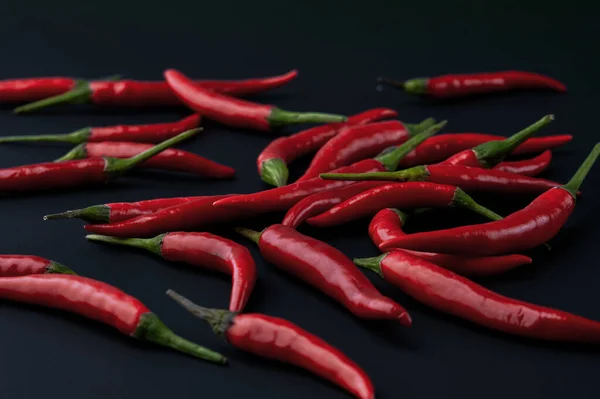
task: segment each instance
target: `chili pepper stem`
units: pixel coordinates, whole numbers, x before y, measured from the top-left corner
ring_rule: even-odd
[[[78,144],[85,142],[91,133],[91,129],[87,127],[67,134],[47,135],[10,136],[0,137],[0,143],[21,142],[56,142]]]
[[[416,166],[416,167],[394,172],[381,172],[359,173],[325,173],[320,175],[321,178],[328,180],[353,180],[357,181],[368,180],[397,181],[416,181],[423,180],[428,176],[428,172],[425,166]]]
[[[227,330],[236,314],[235,312],[231,312],[226,310],[205,308],[198,305],[171,289],[170,289],[165,293],[183,307],[197,317],[207,322],[211,327],[216,335],[223,337],[225,336]]]
[[[279,187],[286,185],[288,180],[289,175],[289,171],[284,161],[278,158],[274,158],[266,161],[261,164],[261,179],[266,183],[274,186]]]
[[[428,88],[428,78],[421,78],[411,79],[403,82],[381,77],[377,79],[379,83],[385,83],[389,85],[400,89],[412,94],[427,94]]]
[[[162,242],[164,238],[165,234],[160,235],[155,237],[146,239],[140,238],[119,238],[110,236],[100,235],[91,234],[86,236],[85,238],[90,241],[104,242],[107,243],[144,249],[154,253],[160,256],[162,255]]]
[[[77,273],[76,273],[68,267],[59,263],[53,261],[47,266],[46,270],[46,274],[66,274],[77,275]]]
[[[280,127],[294,124],[307,123],[325,123],[344,122],[347,120],[347,116],[322,113],[306,112],[292,112],[273,107],[268,119],[269,124],[273,127]]]
[[[593,148],[590,153],[570,180],[571,181],[560,187],[566,190],[575,198],[577,197],[577,193],[583,181],[584,180],[600,154],[600,143],[597,143]]]
[[[435,119],[430,117],[417,124],[415,124],[403,123],[406,128],[408,131],[411,137],[435,125],[436,121]]]
[[[67,219],[78,218],[83,220],[87,222],[103,222],[108,223],[110,220],[110,210],[107,206],[103,205],[97,205],[75,210],[69,210],[65,212],[53,214],[45,215],[42,220],[50,220]]]
[[[354,258],[353,261],[357,266],[367,269],[378,274],[383,277],[382,270],[380,264],[383,259],[388,254],[386,253],[376,257],[366,258]]]
[[[78,145],[61,157],[53,161],[55,162],[59,162],[72,160],[83,159],[87,157],[87,153],[86,148],[84,143],[82,143]]]
[[[249,239],[255,243],[258,244],[260,239],[261,233],[262,232],[255,231],[250,229],[237,227],[239,228],[234,229],[236,232]]]
[[[399,210],[395,208],[387,208],[389,209],[398,215],[399,218],[403,226],[404,225],[405,225],[408,218],[408,214]],[[422,210],[424,208],[420,208],[414,211],[416,212],[413,213],[419,213],[418,211]]]
[[[503,219],[501,216],[477,203],[477,202],[460,188],[456,188],[452,202],[452,205],[457,206],[471,210],[491,220],[499,220]]]
[[[227,363],[227,358],[218,353],[189,341],[177,335],[171,330],[153,313],[145,313],[141,318],[137,328],[133,335],[137,338],[143,339],[163,346],[169,347],[192,356],[216,363],[223,364]]]

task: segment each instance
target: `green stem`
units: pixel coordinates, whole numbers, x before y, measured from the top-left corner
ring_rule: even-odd
[[[169,289],[166,294],[188,311],[197,317],[207,322],[213,330],[215,334],[221,337],[225,337],[227,331],[236,315],[236,313],[220,309],[212,309],[199,306],[173,290]]]
[[[600,143],[597,143],[593,148],[589,155],[584,161],[568,183],[560,187],[566,190],[575,198],[583,181],[586,177],[600,154]]]
[[[384,83],[405,91],[412,94],[419,94],[417,95],[427,94],[428,90],[428,78],[420,78],[408,80],[403,82],[381,77],[377,79],[379,83]]]
[[[407,213],[403,212],[398,209],[394,208],[387,208],[389,209],[398,215],[399,218],[402,226],[404,226],[405,225],[408,218],[409,217]]]
[[[352,260],[358,266],[367,269],[376,273],[383,277],[383,275],[381,267],[381,263],[388,253],[381,255],[377,257],[365,258],[356,258]]]
[[[156,254],[162,257],[162,243],[164,238],[166,234],[162,234],[158,236],[151,238],[146,239],[138,238],[120,238],[109,236],[92,234],[85,237],[85,238],[91,241],[103,242],[113,244],[138,248],[147,250]]]
[[[320,178],[328,180],[344,180],[361,181],[366,180],[389,181],[413,181],[426,180],[429,175],[426,166],[418,166],[404,170],[393,172],[379,172],[357,173],[326,173],[320,174]]]
[[[274,158],[266,161],[261,164],[261,172],[260,170],[261,179],[266,183],[274,186],[279,187],[286,185],[289,175],[289,171],[286,164],[283,160],[278,158]]]
[[[69,219],[78,218],[90,223],[110,223],[110,208],[105,205],[96,205],[85,208],[73,210],[69,210],[65,212],[47,215],[42,218],[45,220],[50,220]]]
[[[322,113],[306,112],[293,112],[287,111],[274,107],[271,112],[268,118],[268,121],[271,127],[281,127],[289,125],[304,123],[326,123],[343,122],[347,120],[347,116]]]
[[[474,199],[467,194],[460,188],[456,188],[453,199],[452,205],[468,209],[473,211],[491,220],[499,220],[503,219],[501,216],[477,203]]]
[[[403,124],[406,128],[408,130],[410,137],[414,136],[419,133],[424,131],[435,125],[436,121],[435,119],[430,117],[417,124],[415,124],[403,123]]]
[[[77,144],[87,141],[91,133],[91,128],[87,127],[67,134],[58,134],[54,135],[50,134],[46,135],[13,136],[0,137],[0,143],[19,142],[55,142]]]
[[[60,162],[73,160],[84,159],[88,156],[87,155],[86,145],[82,143],[78,145],[61,157],[55,160],[54,162]]]
[[[257,244],[259,243],[261,232],[255,231],[250,229],[238,227],[234,229],[236,232],[247,238]]]
[[[65,274],[76,275],[76,274],[73,270],[66,266],[53,261],[46,267],[46,274]]]

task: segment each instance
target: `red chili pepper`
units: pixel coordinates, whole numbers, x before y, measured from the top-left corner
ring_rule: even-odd
[[[155,235],[171,231],[196,229],[210,225],[227,222],[244,217],[243,212],[235,209],[214,208],[213,203],[218,200],[232,195],[217,195],[204,197],[198,200],[183,203],[159,210],[153,213],[132,218],[121,222],[106,224],[85,225],[85,229],[92,233],[120,237],[151,237]]]
[[[0,277],[6,277],[23,276],[35,274],[77,274],[66,266],[53,261],[36,256],[28,255],[0,255]]]
[[[0,80],[0,103],[5,103],[14,102],[18,103],[34,101],[63,93],[73,88],[77,83],[76,79],[65,77],[43,77],[39,78],[28,78],[18,79]]]
[[[455,186],[425,182],[406,182],[389,184],[367,190],[349,199],[319,215],[308,219],[307,223],[319,227],[329,227],[366,217],[372,216],[382,209],[388,207],[406,208],[459,207],[466,208],[495,221],[502,218],[490,210],[478,204],[460,188]]]
[[[306,171],[297,181],[303,181],[318,177],[320,173],[324,173],[362,160],[376,156],[385,149],[393,145],[400,145],[410,138],[434,125],[436,120],[429,118],[418,124],[409,124],[398,121],[387,121],[349,128],[330,140],[317,152]]]
[[[525,208],[510,215],[499,221],[472,226],[467,226],[444,230],[411,234],[384,242],[380,247],[383,251],[392,248],[404,248],[413,250],[454,254],[463,254],[473,256],[479,255],[484,256],[530,249],[546,242],[558,233],[574,209],[576,201],[576,197],[579,187],[600,153],[600,144],[597,144],[570,181],[565,185],[554,188],[545,192],[538,197]]]
[[[235,170],[231,167],[220,164],[195,154],[182,150],[170,148],[154,156],[139,166],[142,168],[150,168],[189,173],[208,178],[220,179],[233,177]],[[128,142],[102,142],[100,143],[90,143],[80,144],[62,157],[56,160],[57,162],[96,157],[103,157],[126,158],[132,157],[145,151],[153,147],[151,144],[147,144]]]
[[[105,182],[126,172],[160,152],[198,133],[202,129],[193,129],[161,143],[142,153],[130,158],[124,159],[101,157],[57,163],[52,162],[0,169],[0,192],[4,193],[13,192],[20,192],[77,186],[95,182]]]
[[[380,81],[402,89],[411,94],[426,95],[437,98],[450,98],[476,94],[500,92],[521,89],[548,89],[560,92],[567,92],[567,86],[555,79],[536,73],[510,70],[496,72],[464,74],[452,74],[429,78],[421,78],[413,79],[403,82],[399,82],[380,77]]]
[[[270,226],[261,232],[240,228],[235,230],[257,244],[264,258],[269,262],[311,285],[340,303],[356,316],[360,318],[379,320],[398,320],[402,325],[411,326],[411,318],[404,308],[392,300],[382,295],[343,253],[323,242],[304,235],[291,228],[277,224]]]
[[[494,167],[493,169],[532,177],[538,176],[548,168],[552,159],[552,151],[547,150],[535,157],[528,159],[517,161],[508,161],[502,162]]]
[[[238,314],[224,310],[203,308],[199,306],[172,290],[168,290],[167,294],[184,308],[208,323],[217,335],[224,338],[233,346],[244,351],[252,353],[262,357],[280,361],[300,367],[341,387],[361,399],[375,399],[375,394],[373,386],[369,378],[361,368],[340,351],[321,339],[287,320],[261,314]]]
[[[208,361],[219,363],[225,363],[227,359],[220,354],[186,340],[176,335],[153,313],[139,300],[108,284],[92,279],[74,275],[45,274],[5,278],[0,279],[0,298],[64,310],[104,323],[117,329],[125,335],[159,344]]]
[[[87,127],[68,134],[17,136],[10,136],[0,137],[0,143],[13,142],[62,142],[76,144],[88,142],[123,141],[155,143],[159,143],[175,136],[181,133],[198,127],[202,118],[195,114],[175,122],[140,125],[122,125],[99,127]]]
[[[349,117],[345,123],[332,123],[314,127],[289,136],[280,137],[272,141],[259,155],[257,161],[258,170],[262,180],[268,184],[278,187],[286,185],[289,174],[287,164],[302,156],[317,150],[321,147],[328,141],[350,126],[363,125],[383,119],[390,118],[397,116],[396,111],[385,108],[376,108]]]
[[[230,240],[208,233],[178,232],[171,232],[147,239],[133,238],[120,238],[98,235],[86,235],[87,240],[97,241],[145,249],[158,255],[169,261],[186,263],[195,266],[218,271],[232,276],[232,287],[229,308],[231,312],[242,312],[254,287],[257,277],[256,267],[252,256],[247,248]]]
[[[448,313],[486,327],[511,334],[544,340],[595,343],[600,343],[600,323],[566,312],[506,297],[491,291],[467,279],[427,261],[403,251],[395,251],[376,258],[362,259],[354,259],[357,265],[372,270],[416,300],[437,310]]]
[[[200,114],[225,125],[236,127],[268,131],[275,128],[297,123],[318,123],[341,122],[347,121],[345,116],[319,113],[302,113],[285,111],[270,105],[259,104],[231,97],[194,85],[193,81],[177,70],[171,69],[164,72],[164,76],[174,94],[189,108]]]
[[[241,195],[217,201],[214,204],[216,208],[229,208],[254,213],[285,211],[307,196],[317,193],[336,189],[350,185],[355,182],[328,181],[319,178],[295,183],[289,185],[251,194]],[[372,171],[395,170],[400,160],[428,137],[434,134],[445,125],[444,121],[417,135],[407,141],[402,145],[373,159],[365,160],[337,169],[337,172],[361,172]]]
[[[173,93],[165,81],[147,81],[121,80],[116,82],[106,81],[80,81],[67,92],[48,98],[16,108],[14,113],[22,113],[34,111],[56,105],[63,104],[74,104],[89,103],[102,106],[145,107],[174,106],[182,104]],[[259,93],[282,86],[297,77],[297,71],[293,70],[285,74],[271,77],[233,81],[212,81],[194,80],[193,85],[233,96],[241,96]]]
[[[507,271],[519,266],[532,263],[532,259],[526,256],[516,254],[501,256],[473,257],[467,257],[450,255],[427,252],[404,250],[404,251],[450,270],[456,273],[466,276],[487,276],[496,275]],[[387,208],[378,212],[371,221],[368,231],[373,243],[377,246],[386,241],[402,236],[406,235],[403,230],[403,226],[408,218],[407,214],[396,209],[391,208]]]

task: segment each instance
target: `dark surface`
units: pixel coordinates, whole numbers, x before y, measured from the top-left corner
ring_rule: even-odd
[[[259,8],[255,2],[52,2],[37,1],[3,5],[0,20],[3,53],[0,78],[52,75],[95,77],[116,73],[139,79],[160,79],[163,68],[174,67],[197,78],[239,78],[278,74],[297,67],[301,76],[290,86],[258,98],[291,110],[315,110],[350,114],[381,105],[397,108],[402,119],[413,123],[429,116],[450,121],[446,131],[478,131],[508,135],[552,111],[557,119],[543,134],[573,133],[576,140],[557,152],[546,178],[565,182],[598,139],[599,61],[595,47],[599,32],[595,9],[566,9],[563,2],[535,2],[515,8],[504,2],[501,8],[448,2],[412,2],[409,9],[390,1],[348,2],[343,6],[307,0],[270,2]],[[0,398],[204,398],[346,398],[346,393],[308,374],[236,351],[163,294],[170,287],[206,306],[226,307],[230,288],[228,278],[170,264],[146,253],[86,242],[80,221],[43,222],[42,215],[99,203],[173,196],[264,190],[255,170],[255,158],[271,138],[268,134],[237,131],[206,122],[204,133],[181,147],[237,168],[235,181],[207,182],[192,178],[148,173],[128,177],[105,187],[4,198],[0,206],[0,253],[36,254],[64,263],[82,274],[111,283],[142,300],[177,332],[230,356],[229,368],[216,366],[124,337],[113,329],[61,312],[0,301]],[[261,276],[248,310],[287,318],[340,348],[369,372],[380,398],[597,398],[600,351],[588,348],[535,342],[503,336],[436,313],[417,304],[373,275],[369,275],[381,290],[408,307],[415,322],[411,330],[390,323],[369,323],[357,320],[337,304],[265,263],[256,248],[252,248]],[[551,242],[552,250],[533,250],[534,265],[483,283],[500,293],[600,320],[600,270],[597,259],[600,164],[583,185],[584,196],[564,230]],[[376,75],[404,78],[447,73],[520,68],[545,73],[564,81],[570,88],[568,96],[537,92],[503,95],[449,103],[419,101],[392,89],[375,91]],[[25,117],[12,116],[8,107],[0,112],[2,134],[60,133],[86,126],[167,121],[186,115],[186,110],[118,111],[73,106]],[[355,257],[378,254],[366,235],[367,220],[337,229],[321,230],[301,228]],[[69,150],[68,146],[3,145],[0,149],[0,167],[51,160]],[[412,220],[412,231],[479,221],[463,212],[442,211]],[[528,203],[532,197],[510,198],[489,195],[475,198],[504,215]],[[295,163],[291,173],[297,177],[309,161]],[[256,229],[281,218],[280,214],[253,225]]]

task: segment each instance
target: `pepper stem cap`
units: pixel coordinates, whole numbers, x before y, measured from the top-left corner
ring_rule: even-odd
[[[310,112],[292,112],[273,107],[268,118],[269,125],[272,127],[281,127],[295,124],[308,123],[327,123],[344,122],[347,120],[347,116],[333,114]]]
[[[257,231],[245,228],[240,227],[236,227],[234,230],[238,233],[252,241],[256,244],[258,244],[260,239],[261,234],[262,233]]]
[[[434,118],[430,117],[421,122],[416,124],[403,123],[408,132],[411,137],[435,125],[436,121]]]
[[[46,268],[46,274],[61,274],[78,275],[73,270],[66,266],[56,262],[52,261]]]
[[[162,243],[166,234],[162,234],[156,237],[144,239],[145,238],[120,238],[109,236],[92,234],[85,237],[85,238],[90,241],[102,242],[107,243],[138,248],[147,250],[156,254],[162,257]]]
[[[105,205],[95,205],[85,208],[73,210],[69,210],[65,212],[53,214],[46,215],[42,218],[45,220],[74,219],[75,218],[81,219],[89,223],[110,223],[110,208]]]
[[[289,171],[286,164],[281,158],[275,158],[262,162],[261,167],[260,175],[262,180],[266,183],[278,187],[285,186],[287,183],[289,175]]]
[[[597,143],[587,157],[573,176],[568,183],[560,187],[566,190],[576,199],[580,187],[586,177],[600,154],[600,143]]]
[[[82,143],[78,145],[61,157],[55,160],[54,162],[60,162],[73,160],[84,159],[87,157],[87,153],[85,144],[83,143]]]
[[[451,205],[460,207],[468,209],[485,217],[491,220],[499,220],[503,219],[501,216],[477,203],[476,201],[460,188],[457,187],[454,193],[454,196]]]
[[[354,264],[358,266],[369,270],[378,274],[383,277],[383,275],[381,267],[381,263],[383,259],[387,256],[387,253],[381,255],[376,257],[364,258],[357,258],[353,259]]]

